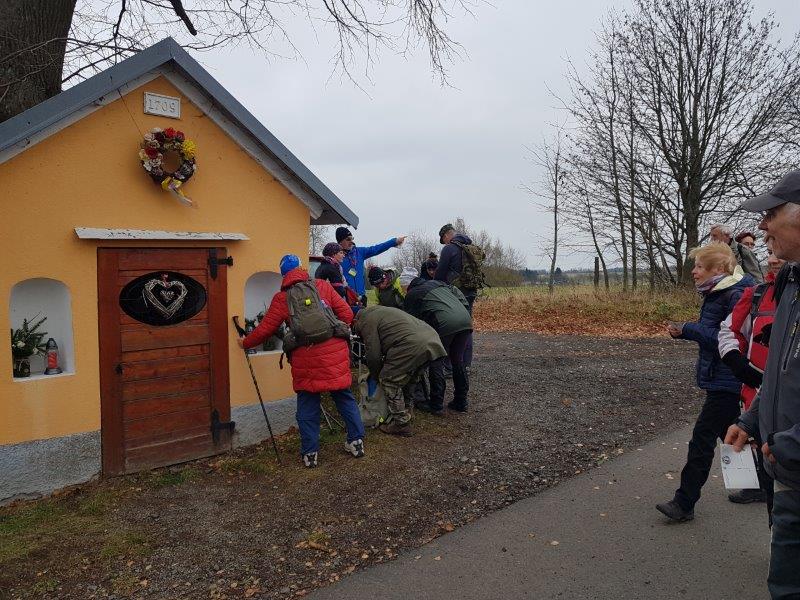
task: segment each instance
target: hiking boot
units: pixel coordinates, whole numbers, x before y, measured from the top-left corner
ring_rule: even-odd
[[[303,462],[306,468],[314,468],[318,466],[318,452],[312,452],[303,455]]]
[[[406,437],[410,437],[414,434],[410,423],[400,424],[393,422],[389,423],[383,423],[378,426],[379,430],[388,434]]]
[[[740,504],[747,504],[757,502],[766,502],[766,496],[763,490],[757,489],[743,489],[728,495],[729,502]]]
[[[345,442],[344,446],[345,450],[357,458],[361,458],[365,455],[364,448],[364,444],[362,439],[357,439],[352,442]]]
[[[673,521],[680,522],[686,522],[691,520],[694,518],[694,514],[693,510],[684,510],[674,499],[668,502],[662,503],[656,505],[657,510]]]
[[[469,409],[465,403],[458,403],[454,400],[447,404],[447,408],[454,411],[465,413]]]
[[[415,408],[418,410],[431,414],[435,416],[444,416],[445,414],[443,407],[436,407],[432,406],[429,402],[416,403]]]

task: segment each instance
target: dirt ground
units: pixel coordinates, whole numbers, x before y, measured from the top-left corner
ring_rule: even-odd
[[[444,533],[634,448],[661,432],[681,426],[696,416],[701,396],[693,385],[694,345],[662,339],[617,339],[511,333],[478,334],[469,414],[448,413],[446,417],[416,416],[417,436],[399,440],[374,431],[367,435],[365,459],[355,460],[342,450],[343,433],[325,434],[318,470],[301,468],[296,433],[280,438],[285,466],[277,468],[269,444],[241,450],[225,456],[143,474],[94,483],[44,501],[0,509],[0,598],[297,598],[363,567],[390,560]]]

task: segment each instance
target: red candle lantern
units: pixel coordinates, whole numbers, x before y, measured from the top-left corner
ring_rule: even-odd
[[[59,353],[57,344],[53,338],[49,338],[46,344],[46,363],[47,367],[43,374],[48,375],[63,373],[61,368],[60,368],[58,363]]]

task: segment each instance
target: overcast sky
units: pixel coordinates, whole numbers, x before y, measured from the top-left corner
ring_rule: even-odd
[[[370,79],[360,78],[363,90],[331,73],[334,46],[323,30],[314,35],[303,21],[290,33],[302,54],[303,60],[276,59],[266,62],[263,56],[244,48],[195,55],[223,85],[251,111],[361,218],[356,241],[368,245],[396,235],[427,228],[434,235],[441,225],[461,215],[472,227],[484,229],[523,252],[530,268],[542,268],[546,262],[540,254],[541,238],[548,235],[550,216],[535,207],[533,200],[520,185],[535,182],[538,176],[524,147],[542,140],[548,124],[563,118],[549,90],[566,93],[564,75],[567,56],[579,65],[585,61],[599,22],[609,9],[629,5],[625,0],[495,0],[494,5],[477,4],[473,16],[455,14],[446,31],[463,45],[465,56],[450,66],[450,87],[442,87],[432,75],[424,51],[405,58],[383,51],[370,71]],[[758,11],[772,10],[781,24],[781,37],[788,39],[800,29],[800,2],[796,0],[756,0]],[[574,254],[558,262],[564,268],[591,266],[593,258]]]

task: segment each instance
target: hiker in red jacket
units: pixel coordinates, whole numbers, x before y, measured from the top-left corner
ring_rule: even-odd
[[[718,338],[719,352],[723,362],[730,367],[738,379],[742,381],[741,400],[744,411],[748,410],[761,384],[769,350],[767,342],[777,306],[774,297],[776,276],[786,262],[776,257],[772,251],[771,240],[767,240],[768,253],[768,270],[764,283],[746,289],[731,313],[721,325]],[[728,497],[731,502],[743,504],[768,500],[771,482],[763,469],[763,456],[757,452],[757,467],[760,489],[747,489],[732,493]]]
[[[349,345],[347,339],[334,335],[322,341],[308,345],[300,345],[286,354],[290,359],[294,390],[297,394],[297,410],[296,417],[301,438],[301,451],[305,467],[316,467],[319,448],[320,410],[320,392],[330,392],[340,414],[346,425],[347,435],[345,450],[358,458],[364,456],[364,428],[355,398],[350,390],[352,378],[349,366]],[[280,268],[283,279],[281,290],[273,297],[268,310],[256,329],[247,337],[238,339],[239,346],[245,349],[257,346],[273,335],[284,321],[292,333],[292,327],[287,292],[292,286],[309,281],[308,273],[300,267],[300,259],[294,255],[287,255],[281,260]],[[349,306],[327,281],[316,279],[313,282],[322,305],[330,307],[343,328],[350,325],[353,319],[353,314]]]

